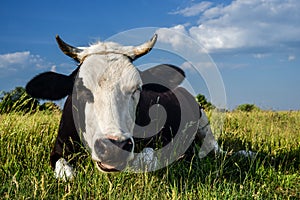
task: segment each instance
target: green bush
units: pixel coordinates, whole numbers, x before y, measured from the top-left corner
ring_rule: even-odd
[[[261,109],[254,104],[243,104],[239,105],[236,109],[238,111],[247,112],[258,111]]]
[[[56,104],[50,101],[48,101],[46,102],[41,105],[40,105],[39,109],[40,111],[44,110],[53,111],[60,111],[60,107]]]
[[[197,102],[206,110],[210,110],[215,108],[215,107],[212,103],[208,102],[205,96],[201,94],[199,94],[195,97]]]

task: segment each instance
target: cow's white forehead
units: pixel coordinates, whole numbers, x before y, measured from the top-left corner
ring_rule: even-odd
[[[78,47],[83,50],[83,51],[78,54],[78,57],[81,59],[88,55],[97,53],[99,54],[103,53],[103,54],[111,52],[112,53],[121,54],[125,54],[127,53],[135,47],[131,46],[123,46],[117,43],[113,42],[100,42],[99,40],[99,42],[92,44],[88,47]]]
[[[85,61],[81,66],[79,74],[79,77],[83,79],[83,82],[86,87],[90,89],[100,87],[103,89],[111,89],[119,85],[123,90],[130,89],[129,87],[133,87],[140,86],[142,83],[141,78],[139,72],[127,57],[121,54],[112,54],[105,55],[97,55],[99,54],[88,56]]]

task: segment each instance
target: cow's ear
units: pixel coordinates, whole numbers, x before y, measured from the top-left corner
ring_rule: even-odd
[[[74,73],[73,73],[69,76],[64,75],[53,72],[46,72],[41,74],[40,74],[35,77],[27,83],[26,88],[26,92],[30,95],[35,98],[53,100],[58,100],[63,98],[72,93],[73,86],[74,82]]]
[[[158,85],[162,86],[162,87],[170,90],[175,88],[182,83],[185,78],[185,74],[183,70],[173,65],[167,64],[162,64],[154,67],[141,72],[141,76],[143,83],[143,88],[148,86]]]

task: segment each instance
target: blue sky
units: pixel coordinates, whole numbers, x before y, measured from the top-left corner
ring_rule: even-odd
[[[28,1],[5,0],[0,2],[0,90],[8,91],[17,86],[24,86],[29,79],[39,73],[50,70],[62,73],[68,73],[75,68],[75,63],[58,49],[55,40],[55,35],[59,34],[65,41],[76,46],[85,46],[98,40],[104,40],[120,32],[136,28],[149,27],[157,27],[175,30],[188,35],[204,47],[218,68],[222,77],[226,91],[228,109],[232,109],[242,103],[254,103],[263,109],[286,110],[300,110],[300,94],[299,90],[300,78],[300,0],[238,0],[234,1],[224,0],[205,1],[177,0],[95,1],[66,1],[50,0],[40,1],[36,0]],[[203,93],[210,98],[207,88],[203,87],[203,91],[195,91]],[[143,63],[146,59],[141,58],[138,62]],[[193,80],[194,85],[199,80]]]

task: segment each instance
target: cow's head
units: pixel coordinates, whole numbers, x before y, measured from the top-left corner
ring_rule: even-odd
[[[77,130],[83,142],[91,152],[92,158],[97,164],[99,169],[107,172],[118,171],[124,168],[129,160],[133,159],[134,142],[133,137],[133,130],[136,118],[136,109],[142,92],[143,80],[143,72],[141,72],[131,63],[136,59],[150,51],[156,42],[157,36],[155,35],[151,40],[139,46],[122,46],[113,42],[98,43],[85,48],[77,48],[67,44],[58,37],[56,38],[60,48],[64,53],[80,63],[79,67],[70,75],[68,76],[52,72],[48,72],[38,75],[27,84],[26,89],[28,93],[37,98],[56,100],[64,97],[68,95],[72,95],[73,109],[73,115]],[[147,79],[152,76],[165,82],[169,82],[170,87],[176,86],[182,82],[184,75],[177,67],[161,65],[146,71]],[[176,70],[167,70],[161,69],[168,67]],[[152,81],[147,80],[148,83]]]

